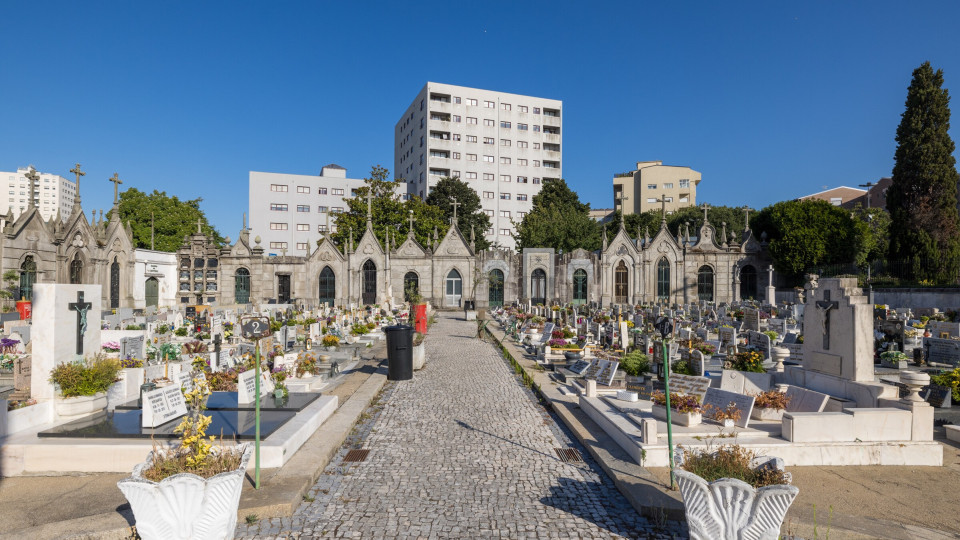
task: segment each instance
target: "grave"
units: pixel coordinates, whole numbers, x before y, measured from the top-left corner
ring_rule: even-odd
[[[34,287],[33,314],[35,333],[32,343],[31,392],[35,399],[52,399],[56,390],[49,382],[50,373],[57,364],[93,356],[101,350],[101,327],[92,315],[100,312],[101,286],[88,284],[76,285],[37,283]]]

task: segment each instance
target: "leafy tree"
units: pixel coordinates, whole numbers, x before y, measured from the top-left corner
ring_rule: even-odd
[[[336,215],[335,222],[337,231],[330,236],[335,244],[341,248],[347,244],[352,230],[355,246],[366,231],[367,207],[367,194],[372,189],[371,211],[373,232],[380,243],[385,246],[386,234],[389,229],[393,237],[399,244],[405,239],[409,226],[409,215],[412,210],[415,219],[414,233],[417,240],[425,247],[432,245],[433,231],[436,226],[440,238],[445,234],[449,226],[449,221],[445,219],[442,210],[427,204],[416,196],[405,202],[396,192],[398,181],[388,181],[389,171],[377,165],[372,168],[370,177],[364,179],[365,185],[357,189],[357,196],[346,199],[347,210]]]
[[[133,232],[133,243],[136,248],[151,249],[151,217],[154,224],[154,249],[159,251],[174,252],[182,246],[185,236],[195,234],[197,230],[197,220],[200,219],[202,231],[218,245],[223,245],[224,239],[220,234],[208,221],[200,206],[201,198],[190,200],[181,200],[174,196],[168,196],[165,192],[155,190],[149,194],[142,192],[135,188],[131,188],[120,193],[119,200],[120,221],[125,225],[129,221]]]
[[[955,283],[960,266],[960,217],[957,210],[957,184],[959,179],[953,155],[955,146],[948,133],[950,122],[949,95],[943,84],[943,70],[934,71],[928,61],[913,71],[913,78],[907,92],[906,107],[896,133],[897,146],[891,184],[887,192],[887,207],[891,217],[889,252],[891,260],[912,262],[912,277],[919,280],[927,279],[942,283]]]
[[[469,239],[471,225],[474,229],[476,246],[478,250],[488,249],[490,243],[484,236],[490,225],[489,217],[483,212],[480,199],[475,190],[466,183],[457,178],[444,177],[436,184],[426,199],[426,203],[440,209],[444,214],[446,221],[449,222],[453,215],[452,199],[456,199],[459,205],[457,211],[458,226],[463,235]]]
[[[854,218],[862,223],[865,227],[866,235],[863,239],[863,249],[865,253],[865,262],[871,262],[884,259],[889,252],[889,240],[890,214],[882,208],[872,208],[866,209],[858,204],[853,209],[852,213]]]
[[[735,233],[738,241],[742,239],[742,233],[744,222],[743,208],[720,206],[714,207],[710,206],[707,218],[717,231],[717,238],[719,243],[723,228],[725,222],[728,241],[731,232]],[[685,234],[688,222],[691,236],[697,236],[703,221],[703,210],[698,207],[686,207],[667,215],[667,224],[672,236]],[[638,214],[630,214],[626,216],[625,226],[632,238],[638,234],[643,235],[646,229],[652,238],[659,230],[662,219],[661,210],[652,210]],[[619,227],[620,212],[616,211],[614,221],[608,225],[608,234]]]
[[[601,248],[600,227],[589,215],[589,204],[581,203],[576,193],[569,189],[564,179],[545,181],[543,188],[533,199],[532,209],[519,223],[515,223],[516,231],[513,235],[519,249],[530,247],[549,247],[566,252],[581,248],[591,251]]]
[[[755,231],[767,232],[769,242],[768,249],[774,261],[774,266],[777,271],[798,281],[806,270],[816,265],[853,263],[862,266],[866,260],[867,248],[865,241],[869,234],[869,228],[864,222],[853,218],[849,211],[820,200],[779,202],[760,211],[751,221],[751,228]]]

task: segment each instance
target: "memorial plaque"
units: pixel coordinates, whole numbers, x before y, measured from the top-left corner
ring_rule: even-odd
[[[943,333],[947,333],[951,337],[960,337],[960,323],[947,322],[943,321],[931,321],[933,320],[927,322],[926,327],[934,336],[939,336]]]
[[[924,399],[934,407],[939,408],[949,408],[951,405],[952,390],[948,387],[938,386],[934,386],[930,385],[924,395]]]
[[[592,364],[590,360],[580,359],[573,364],[567,367],[568,370],[579,375],[583,375]]]
[[[759,310],[746,308],[743,311],[744,315],[743,320],[743,327],[747,330],[759,331]]]
[[[594,359],[589,366],[585,371],[583,375],[585,379],[589,379],[596,380],[597,376],[602,368],[602,363],[607,361],[598,359]]]
[[[769,336],[760,332],[752,331],[747,332],[747,345],[761,352],[765,361],[770,359],[770,355],[771,341]]]
[[[253,403],[256,397],[256,375],[255,370],[249,370],[239,374],[238,380],[238,403]]]
[[[129,358],[142,359],[144,358],[144,352],[145,338],[144,334],[139,336],[121,338],[120,343],[120,358],[123,359]]]
[[[604,363],[597,377],[597,383],[611,387],[620,362],[615,361],[601,361]]]
[[[724,410],[732,403],[741,413],[740,419],[735,422],[736,427],[747,428],[749,422],[751,413],[754,406],[755,397],[715,388],[708,388],[702,400],[704,406],[709,405],[720,410]]]
[[[172,385],[143,393],[143,408],[141,416],[141,427],[154,428],[187,414],[186,404],[179,385]]]
[[[669,380],[671,393],[681,393],[698,396],[702,402],[707,390],[710,386],[710,379],[706,377],[691,376],[678,374],[670,374]]]
[[[923,338],[926,362],[931,363],[947,364],[954,366],[960,365],[960,342],[952,339],[930,338]]]

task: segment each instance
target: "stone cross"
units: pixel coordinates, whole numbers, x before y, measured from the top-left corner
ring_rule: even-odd
[[[123,183],[119,178],[117,173],[115,172],[112,178],[107,180],[114,183],[114,205],[118,205],[118,189],[119,185]]]
[[[665,194],[662,194],[660,198],[655,201],[656,202],[660,202],[661,204],[662,220],[666,222],[666,199]]]
[[[68,304],[69,310],[77,312],[77,323],[76,354],[83,355],[83,339],[84,335],[87,330],[87,313],[92,307],[92,303],[84,302],[84,295],[83,291],[77,291],[77,302]]]
[[[25,176],[30,182],[30,189],[29,198],[28,202],[30,207],[33,207],[35,203],[34,200],[34,196],[35,182],[38,182],[40,177],[36,170],[32,168],[26,173],[25,172]]]
[[[409,230],[409,235],[413,236],[414,226],[414,215],[413,210],[409,210],[409,223],[410,221]]]
[[[456,223],[457,219],[457,207],[461,205],[461,203],[458,203],[456,198],[454,197],[450,197],[451,201],[450,203],[453,208],[453,214],[452,223]]]
[[[773,278],[774,267],[770,264],[767,269],[768,273],[768,283],[769,287],[774,285]]]
[[[625,205],[624,201],[626,201],[630,199],[631,198],[621,195],[620,199],[621,217],[621,225],[624,225],[625,221]]]
[[[742,208],[745,214],[745,225],[744,230],[749,230],[749,214],[751,210],[748,205],[747,206],[742,207]]]
[[[708,211],[710,207],[708,203],[704,203],[699,207],[703,210],[704,214],[704,223],[708,223]]]
[[[368,188],[367,193],[367,220],[369,224],[372,220],[372,188]]]
[[[87,173],[81,171],[81,164],[76,163],[74,168],[68,171],[76,175],[76,193],[75,202],[79,207],[80,197],[80,178]]]
[[[840,306],[837,301],[831,301],[831,294],[830,290],[824,290],[824,301],[816,301],[816,307],[821,316],[821,325],[823,336],[823,350],[830,350],[830,320],[829,313],[831,309],[836,309]]]

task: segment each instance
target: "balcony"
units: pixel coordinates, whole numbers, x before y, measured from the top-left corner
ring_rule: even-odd
[[[543,136],[543,140],[546,142],[560,143],[561,139],[560,135],[556,134],[549,134],[545,133]]]
[[[449,94],[445,94],[441,93],[431,92],[430,95],[430,99],[431,103],[444,103],[451,104],[451,97]]]
[[[544,143],[542,147],[544,151],[555,152],[560,152],[560,145],[556,143]]]
[[[546,135],[559,135],[560,133],[560,129],[559,127],[551,126],[544,125],[542,128],[543,133]]]
[[[559,169],[560,165],[560,161],[543,161],[542,163],[544,168],[553,169]]]
[[[429,134],[429,138],[433,140],[437,140],[448,141],[450,140],[451,136],[450,132],[446,131],[435,131],[431,130]]]

